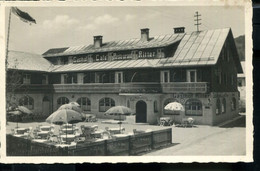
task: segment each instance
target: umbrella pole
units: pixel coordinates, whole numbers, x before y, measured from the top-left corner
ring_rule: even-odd
[[[18,127],[18,115],[16,116],[17,118],[17,129]]]
[[[121,115],[119,113],[119,119],[120,117],[119,121],[120,119],[119,123],[120,133],[121,135]]]
[[[68,144],[67,139],[67,124],[66,127],[66,144]]]

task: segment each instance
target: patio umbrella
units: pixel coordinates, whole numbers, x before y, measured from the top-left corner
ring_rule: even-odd
[[[168,104],[164,107],[165,110],[174,111],[184,111],[184,109],[183,105],[177,102],[172,102]]]
[[[82,121],[82,117],[81,113],[78,112],[74,110],[68,109],[60,109],[51,114],[46,120],[46,122],[53,124],[59,125],[66,124],[70,124],[77,123],[81,121]],[[67,130],[66,131],[66,143],[67,141]],[[67,129],[67,127],[65,128]]]
[[[121,116],[124,115],[132,115],[134,114],[132,110],[130,108],[123,106],[116,106],[112,107],[105,112],[105,115],[110,115],[119,116],[120,120],[119,125],[120,131],[121,133],[121,124],[122,124],[121,120]]]
[[[22,106],[19,106],[13,111],[8,112],[8,114],[16,115],[17,119],[17,129],[18,127],[18,116],[24,114],[32,114],[33,112],[26,107]]]
[[[27,108],[23,106],[18,106],[17,109],[18,110],[25,114],[32,114],[33,112]]]
[[[12,115],[16,115],[16,120],[17,118],[16,122],[17,120],[17,126],[16,126],[18,129],[18,116],[24,114],[20,111],[16,110],[17,111],[11,111],[6,114]]]
[[[58,109],[58,110],[67,109],[73,110],[77,112],[82,113],[82,109],[75,105],[76,104],[68,103],[70,104],[65,104],[60,106]]]
[[[75,105],[75,106],[79,107],[80,105],[76,102],[70,102],[69,104]]]

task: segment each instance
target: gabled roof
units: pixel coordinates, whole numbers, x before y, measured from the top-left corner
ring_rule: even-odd
[[[44,59],[41,55],[24,52],[14,51],[9,51],[8,54],[8,64],[7,68],[9,69],[13,69],[31,71],[38,71],[47,72],[52,70],[52,66],[53,66],[48,60]]]
[[[50,49],[44,53],[43,54],[44,57],[51,57],[67,55],[74,55],[92,53],[106,52],[113,51],[118,51],[136,49],[151,48],[160,47],[164,47],[180,41],[182,38],[184,34],[169,34],[171,35],[156,36],[152,38],[151,37],[149,41],[141,41],[141,39],[133,39],[116,41],[104,42],[100,48],[95,48],[93,44],[80,46],[65,48],[58,48]]]
[[[72,64],[60,66],[53,70],[53,72],[85,71],[94,70],[114,70],[119,69],[142,68],[158,68],[177,67],[181,67],[204,66],[215,65],[217,62],[224,44],[227,39],[228,35],[232,30],[229,28],[225,28],[223,29],[219,29],[202,31],[198,32],[186,33],[182,38],[173,57],[158,59],[142,59],[134,60],[112,61],[100,62],[88,63]],[[237,66],[239,71],[241,66]]]

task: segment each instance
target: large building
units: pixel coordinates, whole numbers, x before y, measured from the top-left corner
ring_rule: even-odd
[[[61,105],[73,101],[77,101],[85,112],[94,113],[100,118],[113,117],[104,115],[104,112],[112,106],[119,105],[129,106],[136,113],[134,122],[155,124],[160,116],[170,116],[177,122],[186,117],[193,117],[196,124],[215,125],[226,120],[230,119],[238,114],[239,96],[237,86],[237,73],[243,73],[231,29],[227,28],[187,33],[182,28],[175,28],[173,34],[158,36],[150,36],[149,29],[141,29],[140,38],[127,40],[107,42],[103,41],[103,36],[95,36],[92,44],[84,46],[59,48],[50,49],[41,55],[34,55],[11,51],[8,58],[7,95],[8,104],[14,103],[26,106],[35,112],[47,116]],[[185,112],[172,112],[164,110],[164,105],[174,101],[181,103],[185,107]],[[18,77],[22,79],[11,79]]]

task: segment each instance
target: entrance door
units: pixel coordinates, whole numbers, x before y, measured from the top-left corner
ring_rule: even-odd
[[[136,123],[146,123],[147,121],[147,104],[143,101],[138,101],[136,104]]]
[[[42,109],[43,115],[49,115],[50,113],[50,102],[48,97],[46,95],[43,99]]]

